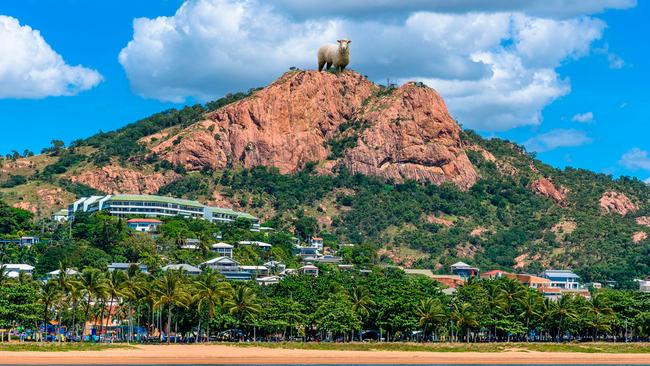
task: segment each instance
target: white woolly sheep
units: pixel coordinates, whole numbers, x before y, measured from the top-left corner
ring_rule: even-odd
[[[321,72],[326,64],[326,70],[333,66],[335,67],[336,71],[343,71],[350,61],[349,48],[350,40],[344,40],[337,40],[339,46],[331,44],[320,47],[318,51],[318,70]]]

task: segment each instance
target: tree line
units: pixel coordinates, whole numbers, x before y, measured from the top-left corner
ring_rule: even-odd
[[[556,301],[545,299],[541,293],[509,279],[471,280],[451,295],[444,294],[437,282],[423,276],[409,276],[399,269],[388,267],[375,267],[371,273],[341,270],[323,265],[319,276],[291,275],[272,285],[260,286],[253,282],[228,282],[220,274],[207,270],[197,277],[175,270],[144,273],[135,265],[124,271],[101,271],[92,267],[73,275],[62,265],[58,276],[45,281],[36,281],[24,274],[14,279],[0,277],[0,327],[14,330],[15,335],[32,328],[39,339],[52,339],[47,333],[65,333],[68,338],[83,341],[107,339],[134,342],[205,342],[217,339],[270,341],[289,340],[318,341],[349,341],[369,338],[387,341],[484,342],[528,341],[644,341],[650,338],[650,295],[638,292],[606,289],[593,291],[590,298],[567,295]]]

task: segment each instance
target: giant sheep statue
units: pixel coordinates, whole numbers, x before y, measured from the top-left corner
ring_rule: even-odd
[[[338,45],[330,44],[320,47],[318,51],[318,70],[321,72],[326,64],[326,71],[333,65],[337,71],[343,71],[350,61],[349,48],[350,40],[337,40]]]

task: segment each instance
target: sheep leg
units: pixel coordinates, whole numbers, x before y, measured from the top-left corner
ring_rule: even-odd
[[[319,60],[318,63],[318,71],[320,72],[322,71],[325,64],[325,61]]]
[[[331,67],[332,63],[328,62],[326,64],[326,70],[329,70]]]

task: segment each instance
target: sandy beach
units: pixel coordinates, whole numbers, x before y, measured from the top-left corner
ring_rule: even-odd
[[[113,349],[98,351],[42,352],[0,352],[0,364],[517,364],[650,364],[650,354],[565,353],[533,352],[503,352],[499,353],[453,352],[354,351],[338,351],[252,348],[246,348],[222,345],[144,345],[129,349]]]

